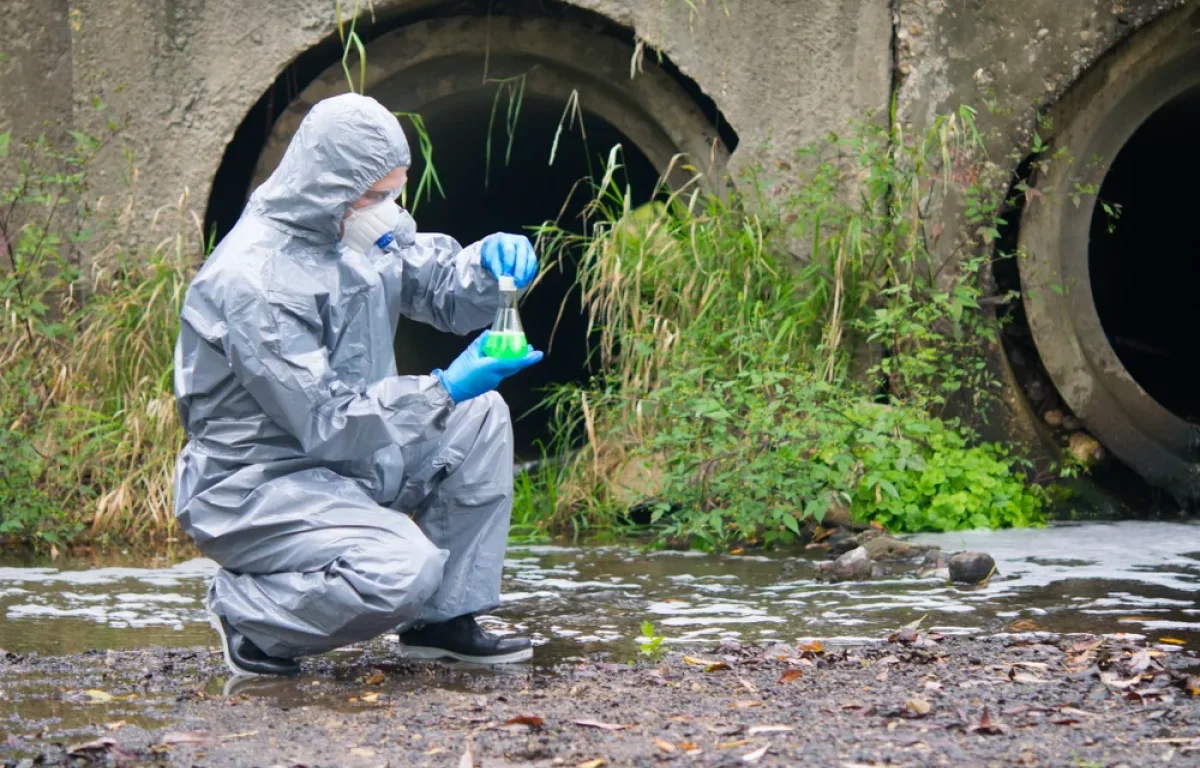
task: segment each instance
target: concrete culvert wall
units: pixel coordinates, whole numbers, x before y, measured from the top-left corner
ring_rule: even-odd
[[[1053,147],[1067,150],[1067,161],[1053,163],[1035,183],[1057,197],[1027,205],[1022,217],[1020,274],[1030,331],[1047,372],[1064,401],[1094,436],[1126,464],[1185,503],[1200,499],[1200,398],[1197,394],[1192,290],[1198,275],[1193,224],[1195,197],[1191,182],[1200,167],[1196,138],[1200,131],[1200,10],[1194,6],[1172,14],[1140,31],[1111,52],[1052,111]],[[1100,191],[1077,206],[1066,198],[1076,185]]]
[[[432,158],[442,189],[410,202],[421,230],[447,232],[465,245],[495,231],[523,232],[550,220],[569,231],[583,232],[583,207],[590,198],[589,179],[601,177],[612,146],[621,145],[618,183],[628,188],[634,206],[651,199],[661,176],[679,184],[693,176],[683,165],[701,169],[715,190],[737,137],[698,89],[651,57],[642,60],[637,79],[628,79],[636,48],[617,31],[551,18],[518,19],[492,16],[442,18],[403,25],[372,40],[367,47],[368,68],[364,91],[395,111],[419,114],[433,146]],[[536,456],[536,442],[549,437],[549,413],[537,407],[547,385],[581,380],[590,373],[585,319],[570,264],[547,275],[521,310],[531,344],[551,352],[545,364],[500,387],[517,419],[517,454]],[[337,47],[323,71],[296,94],[265,137],[245,125],[228,151],[213,192],[208,226],[219,235],[235,220],[245,194],[270,174],[311,104],[348,88]],[[467,340],[404,320],[397,331],[397,361],[400,373],[424,373],[453,361]],[[415,194],[425,167],[413,123],[404,121],[414,154],[408,193]],[[264,120],[265,103],[246,120]],[[256,158],[253,174],[246,173],[249,158]],[[284,83],[295,85],[290,71]]]
[[[1200,497],[1196,468],[1200,447],[1184,308],[1190,266],[1187,225],[1188,138],[1200,77],[1198,0],[1028,0],[1018,4],[848,0],[373,0],[357,28],[368,42],[366,89],[394,108],[427,116],[449,201],[425,201],[416,213],[420,224],[469,240],[488,229],[516,230],[554,215],[548,204],[614,141],[622,141],[635,200],[679,151],[714,174],[761,165],[767,176],[781,171],[799,147],[844,130],[850,118],[887,113],[893,95],[896,116],[913,134],[928,129],[935,116],[973,105],[992,159],[1006,172],[1028,153],[1038,112],[1049,110],[1054,130],[1040,133],[1075,159],[1033,183],[1044,189],[1093,184],[1123,211],[1112,234],[1088,204],[1027,205],[1012,240],[1028,252],[1009,282],[1023,290],[1027,337],[1024,366],[998,345],[981,353],[1005,381],[1002,409],[986,422],[1003,437],[1039,446],[1040,409],[1065,405],[1115,458],[1184,499]],[[95,191],[124,197],[128,149],[139,171],[134,209],[147,220],[186,189],[219,237],[235,220],[252,185],[266,176],[311,103],[344,89],[334,0],[125,0],[119,3],[15,0],[6,17],[13,42],[0,60],[0,132],[12,126],[14,139],[68,128],[101,135],[109,118],[129,116],[129,124],[99,159],[92,178]],[[528,73],[511,167],[499,162],[507,136],[499,119],[490,185],[484,190],[479,125],[497,91],[493,80]],[[589,127],[588,155],[569,133],[553,168],[540,160],[546,133],[574,90]],[[583,374],[580,329],[567,323],[541,376],[563,381]],[[430,367],[459,346],[413,330],[402,356],[406,370]],[[959,200],[948,200],[937,221],[948,260],[974,231]],[[1039,398],[1022,395],[1019,369],[1046,371]],[[554,305],[571,281],[563,274],[541,289]],[[630,76],[641,45],[643,69]],[[1095,154],[1112,169],[1088,166]]]

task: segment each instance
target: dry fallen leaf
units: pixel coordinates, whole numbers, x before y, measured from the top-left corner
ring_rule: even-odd
[[[695,743],[687,742],[679,742],[678,746],[685,751],[695,751],[699,748]]]
[[[753,726],[748,730],[748,734],[752,736],[758,734],[764,733],[787,732],[794,730],[794,726],[782,725],[761,725],[759,726]]]
[[[622,730],[628,727],[622,724],[614,724],[601,722],[590,720],[572,720],[573,723],[580,726],[612,731]]]
[[[690,665],[707,667],[710,666],[725,663],[718,660],[712,660],[689,656],[685,655],[683,658],[686,663]]]
[[[504,724],[506,726],[525,726],[529,728],[539,728],[543,726],[545,721],[540,717],[532,715],[518,715],[507,720]]]
[[[743,762],[750,763],[755,763],[763,757],[769,748],[769,745],[765,745],[757,749],[742,756]]]
[[[822,641],[817,640],[800,644],[797,648],[803,653],[818,654],[822,654],[824,650]]]
[[[743,709],[762,706],[764,702],[757,700],[739,700],[731,703],[731,708],[738,709]]]
[[[111,737],[105,737],[89,742],[68,747],[68,754],[75,756],[79,756],[89,752],[105,752],[117,746],[116,740]]]
[[[105,724],[105,727],[107,730],[114,731],[118,730],[123,727],[127,724],[125,720],[120,720]]]
[[[931,711],[932,707],[930,702],[920,697],[915,697],[906,701],[906,707],[913,712],[920,716],[925,716]]]
[[[1004,733],[1008,730],[1008,726],[996,722],[991,719],[988,707],[984,706],[980,721],[977,725],[971,727],[967,730],[990,735],[996,735]]]
[[[791,682],[801,677],[803,673],[798,669],[790,669],[783,672],[783,673],[777,682],[783,684]]]
[[[382,684],[385,679],[385,674],[381,671],[377,671],[366,679],[365,684],[374,686]]]
[[[1158,639],[1160,643],[1181,646],[1186,645],[1186,641],[1182,639],[1173,637],[1162,637]]]
[[[205,732],[172,732],[164,735],[161,744],[168,745],[194,743],[204,743],[212,740],[212,735]]]
[[[654,744],[662,751],[668,753],[672,753],[676,751],[675,745],[668,741],[658,738],[654,738]]]
[[[1119,690],[1123,690],[1131,687],[1141,681],[1141,676],[1137,675],[1125,680],[1120,679],[1115,673],[1109,672],[1101,672],[1100,677],[1101,681],[1106,685]]]
[[[373,703],[379,700],[382,694],[379,692],[372,692],[361,695],[361,701],[368,703]]]
[[[739,677],[738,680],[741,685],[750,693],[757,693],[758,690],[754,683],[747,679],[743,677]]]
[[[722,750],[735,748],[752,743],[750,739],[741,739],[733,741],[724,742],[717,745],[717,748]]]
[[[596,758],[596,759],[584,762],[578,764],[576,768],[598,768],[604,764],[603,758]]]
[[[222,740],[229,740],[252,737],[258,734],[259,730],[253,730],[242,732],[222,735],[218,738]]]
[[[1127,665],[1129,673],[1135,675],[1145,671],[1151,665],[1152,660],[1147,650],[1143,649],[1132,656]]]
[[[373,757],[376,753],[373,749],[361,747],[355,747],[350,750],[352,755],[363,757]]]
[[[102,703],[111,702],[114,697],[110,694],[104,691],[95,689],[84,690],[83,693],[89,703]]]
[[[1038,623],[1032,619],[1026,618],[1014,621],[1008,625],[1008,629],[1013,632],[1026,632],[1037,631],[1039,627]]]

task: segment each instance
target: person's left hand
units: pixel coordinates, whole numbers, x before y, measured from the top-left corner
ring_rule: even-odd
[[[530,240],[522,235],[503,233],[495,233],[484,238],[481,245],[481,262],[498,278],[502,276],[512,276],[518,288],[523,288],[530,283],[537,274],[538,268],[538,261]]]

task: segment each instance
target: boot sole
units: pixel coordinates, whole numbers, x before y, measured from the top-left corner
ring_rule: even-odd
[[[236,677],[263,677],[258,673],[248,671],[240,668],[234,663],[229,646],[229,642],[228,637],[221,624],[220,618],[212,610],[208,610],[208,616],[209,624],[219,636],[221,643],[221,647],[225,664],[231,673]]]
[[[459,653],[439,648],[416,646],[408,646],[401,644],[398,648],[401,659],[425,661],[450,660],[483,665],[495,665],[528,662],[533,657],[533,648],[528,648],[509,653],[485,656],[477,656]]]

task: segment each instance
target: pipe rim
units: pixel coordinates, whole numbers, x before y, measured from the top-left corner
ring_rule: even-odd
[[[1027,206],[1020,225],[1020,272],[1024,304],[1038,352],[1059,394],[1097,439],[1139,474],[1183,499],[1200,499],[1200,427],[1186,421],[1165,408],[1138,383],[1121,362],[1104,331],[1093,299],[1089,260],[1089,234],[1095,202],[1076,207],[1064,199]],[[1069,190],[1074,182],[1101,184],[1106,172],[1092,163],[1095,156],[1111,162],[1146,119],[1172,99],[1200,85],[1200,11],[1193,5],[1142,30],[1086,75],[1051,114],[1058,129],[1051,143],[1072,153],[1072,161],[1053,165],[1036,186],[1061,190]]]
[[[703,174],[702,183],[716,192],[731,153],[695,101],[653,60],[653,54],[644,56],[635,77],[631,77],[634,49],[619,40],[570,21],[547,18],[484,17],[464,16],[422,21],[394,29],[367,44],[367,67],[363,92],[372,95],[387,93],[389,109],[419,113],[424,106],[472,87],[497,87],[483,82],[484,63],[491,80],[499,70],[507,76],[522,62],[536,65],[525,87],[537,94],[567,99],[572,86],[580,92],[580,107],[597,115],[639,144],[641,150],[674,187],[692,178],[675,156],[682,155]],[[297,95],[274,123],[258,159],[252,181],[252,188],[262,182],[277,165],[299,123],[317,101],[349,90],[340,62],[328,68]],[[415,76],[440,69],[439,82]],[[357,78],[359,69],[350,67]]]

